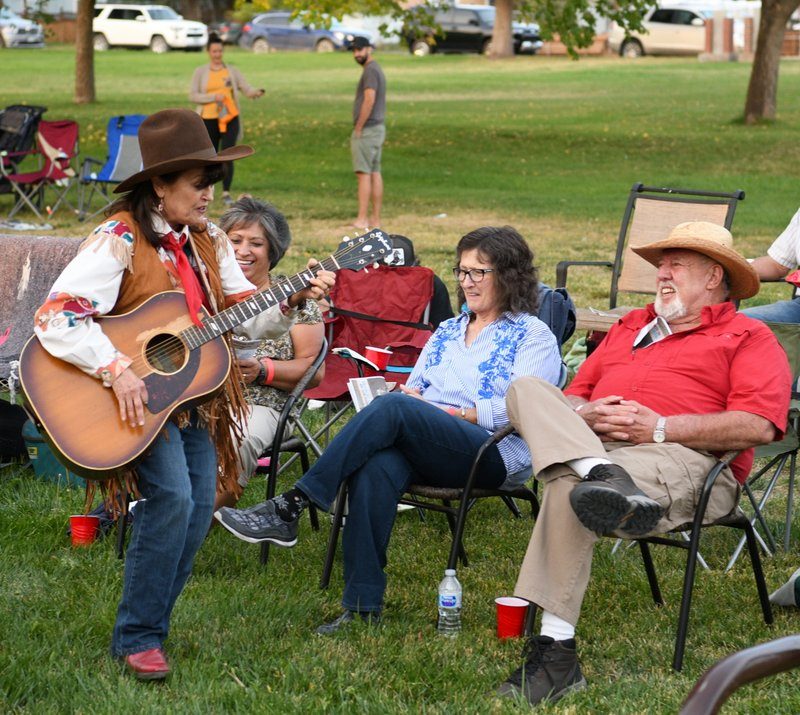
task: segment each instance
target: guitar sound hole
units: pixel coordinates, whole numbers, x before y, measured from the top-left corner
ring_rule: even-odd
[[[185,363],[186,351],[185,347],[181,340],[172,334],[159,334],[149,340],[145,350],[145,355],[148,362],[155,370],[162,373],[171,374],[179,371]]]

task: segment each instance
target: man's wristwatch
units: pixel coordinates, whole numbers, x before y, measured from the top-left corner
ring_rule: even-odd
[[[662,416],[657,419],[657,421],[653,433],[653,441],[656,443],[661,443],[665,442],[666,438],[665,428],[666,426],[666,417]]]
[[[263,362],[259,361],[259,371],[254,382],[257,385],[263,385],[266,378],[266,370]]]

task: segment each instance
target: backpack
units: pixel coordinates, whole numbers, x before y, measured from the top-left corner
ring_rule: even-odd
[[[573,334],[576,328],[576,308],[573,301],[565,288],[552,288],[543,283],[539,283],[538,292],[538,317],[547,325],[557,338],[559,349]]]

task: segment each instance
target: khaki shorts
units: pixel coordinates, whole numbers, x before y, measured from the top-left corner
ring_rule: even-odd
[[[351,151],[354,173],[379,173],[381,169],[381,158],[382,146],[385,139],[385,124],[379,124],[363,128],[360,138],[356,136],[354,131],[351,135]]]

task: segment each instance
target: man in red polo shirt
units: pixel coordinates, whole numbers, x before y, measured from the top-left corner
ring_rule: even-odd
[[[732,248],[732,237],[725,228],[707,222],[688,222],[675,227],[667,239],[633,250],[658,268],[655,303],[624,316],[587,360],[564,393],[536,378],[523,378],[513,383],[506,397],[510,421],[530,445],[536,477],[545,484],[542,504],[514,592],[543,609],[540,635],[531,638],[525,649],[526,662],[499,688],[500,696],[526,697],[533,705],[587,687],[578,663],[574,634],[590,572],[593,548],[600,534],[634,536],[667,531],[692,519],[705,477],[722,451],[742,450],[716,481],[705,517],[710,522],[728,514],[737,504],[739,489],[753,463],[753,447],[781,438],[786,426],[791,377],[786,355],[766,325],[737,312],[731,300],[749,298],[759,290],[759,277],[745,259]]]

